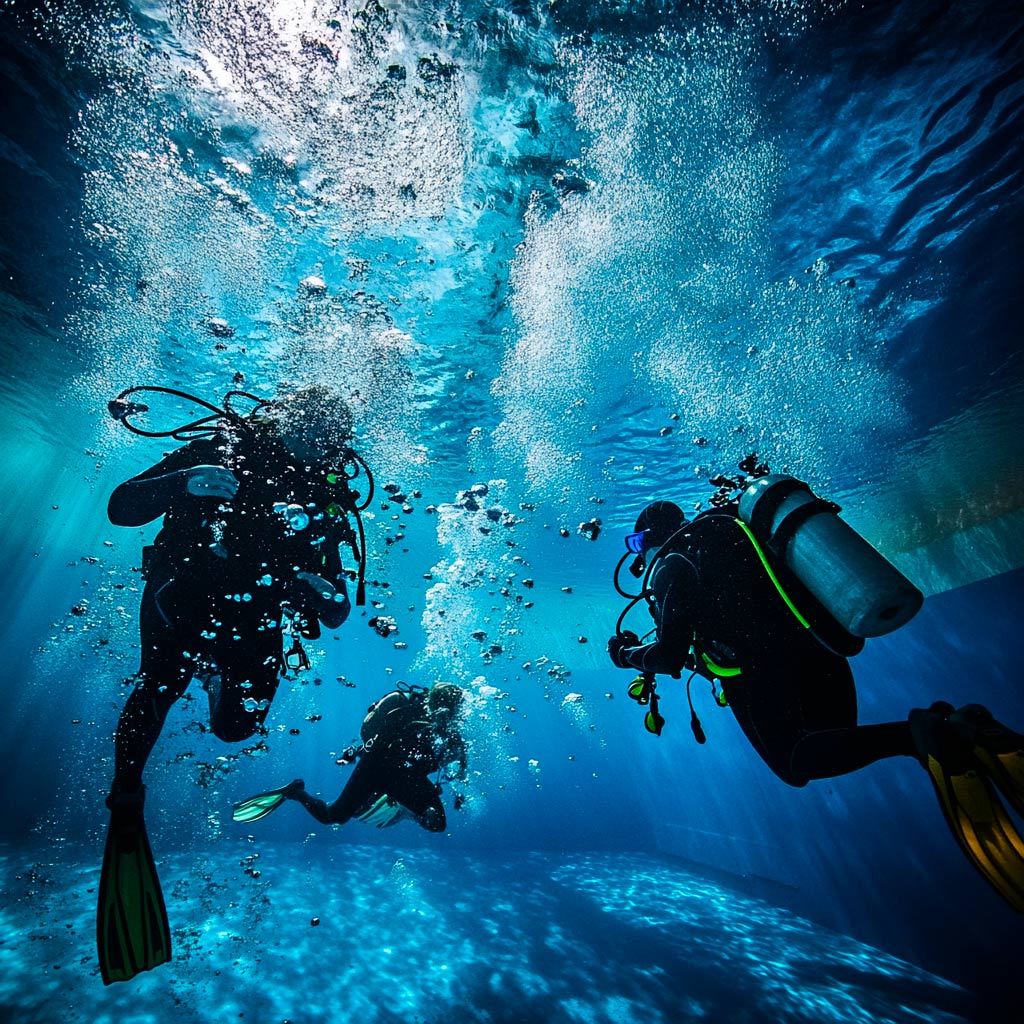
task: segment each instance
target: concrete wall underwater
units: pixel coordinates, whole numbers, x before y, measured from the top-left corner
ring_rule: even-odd
[[[994,520],[964,529],[919,548],[890,556],[892,562],[927,595],[934,595],[1024,567],[1024,509],[1018,509]]]

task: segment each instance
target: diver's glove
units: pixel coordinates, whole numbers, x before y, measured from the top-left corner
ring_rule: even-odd
[[[625,660],[622,653],[624,649],[639,646],[640,642],[638,635],[631,631],[625,630],[614,635],[608,640],[607,649],[610,659],[617,668],[628,668],[632,667],[629,662]]]
[[[228,502],[235,497],[239,488],[239,480],[230,469],[222,466],[203,464],[178,471],[177,476],[183,479],[186,492],[190,495],[201,497],[219,498]]]
[[[300,571],[296,573],[296,582],[303,592],[313,599],[317,617],[327,628],[332,629],[340,627],[348,617],[351,607],[344,581],[339,579],[339,587],[320,576],[312,573]]]

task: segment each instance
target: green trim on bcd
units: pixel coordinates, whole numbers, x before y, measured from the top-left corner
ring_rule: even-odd
[[[741,527],[753,546],[772,583],[790,610],[804,628],[810,629],[810,624],[800,612],[782,586],[770,565],[760,545],[750,529],[741,519],[736,519],[737,524]]]

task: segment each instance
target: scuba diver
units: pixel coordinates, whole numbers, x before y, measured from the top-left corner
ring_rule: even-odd
[[[246,824],[264,817],[290,799],[300,803],[319,823],[340,825],[356,817],[383,829],[409,817],[430,832],[444,832],[447,818],[441,800],[440,773],[449,781],[466,778],[467,762],[466,747],[458,726],[465,699],[464,691],[454,684],[437,682],[431,688],[403,687],[387,694],[370,707],[360,729],[361,746],[348,748],[339,763],[358,761],[339,797],[330,805],[306,792],[303,780],[298,779],[279,789],[262,793],[234,805],[233,820]],[[452,765],[456,766],[453,774],[446,774]],[[429,777],[438,772],[437,782]]]
[[[957,710],[944,701],[910,711],[908,720],[858,726],[856,689],[847,659],[863,649],[864,639],[893,631],[920,609],[924,595],[837,515],[839,507],[814,495],[806,484],[787,475],[775,475],[749,455],[740,465],[744,477],[713,479],[720,488],[709,509],[688,520],[672,501],[655,501],[642,509],[615,573],[616,590],[630,599],[606,648],[615,666],[639,670],[628,695],[645,707],[645,728],[659,736],[663,725],[655,676],[690,674],[686,687],[694,736],[700,744],[706,740],[689,693],[695,674],[709,681],[717,704],[730,707],[745,736],[769,768],[788,785],[801,788],[811,780],[840,776],[887,757],[914,756],[928,771],[948,825],[967,858],[1011,906],[1024,913],[1024,845],[994,787],[1024,816],[1024,737],[999,724],[985,707],[971,704]],[[621,627],[626,613],[644,601],[656,625],[648,643]],[[630,572],[643,582],[640,595],[626,594],[617,581],[624,562],[635,555]]]
[[[100,965],[104,983],[123,980],[170,960],[170,934],[159,882],[145,830],[143,771],[171,708],[196,677],[208,694],[211,732],[226,742],[240,742],[261,731],[284,671],[309,667],[299,638],[318,638],[321,624],[332,630],[343,625],[351,609],[340,549],[347,546],[359,563],[357,603],[364,604],[365,546],[359,513],[372,500],[372,475],[351,446],[353,427],[349,407],[333,389],[312,385],[267,402],[241,391],[229,392],[221,408],[171,388],[129,388],[109,404],[111,414],[135,434],[187,441],[151,468],[115,488],[107,510],[113,524],[136,528],[163,516],[162,528],[151,546],[143,548],[142,573],[145,582],[140,611],[141,666],[116,728],[114,776],[107,803],[111,816],[100,881],[97,932]],[[132,421],[149,410],[131,397],[143,392],[168,394],[208,409],[211,414],[170,431],[144,430]],[[365,472],[369,492],[364,498],[350,484]],[[245,416],[233,407],[239,397],[256,404]],[[291,648],[284,652],[285,633],[290,633]]]

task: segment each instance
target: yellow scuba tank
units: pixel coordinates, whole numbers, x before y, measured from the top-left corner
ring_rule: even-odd
[[[788,475],[772,474],[750,480],[739,499],[739,516],[760,543],[767,547],[850,635],[863,638],[884,635],[906,624],[923,604],[923,594],[879,552],[837,515],[840,507],[813,494],[808,485]]]

